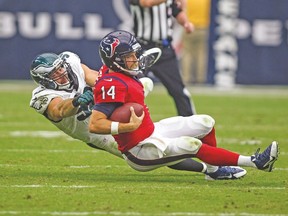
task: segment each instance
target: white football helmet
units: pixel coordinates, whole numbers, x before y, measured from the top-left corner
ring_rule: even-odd
[[[30,68],[30,74],[33,80],[38,84],[48,89],[61,90],[71,91],[74,87],[75,85],[78,86],[78,81],[76,76],[73,72],[70,66],[65,60],[65,59],[61,57],[54,53],[44,53],[37,56],[36,57],[32,62]],[[64,72],[57,76],[53,76],[53,73],[57,71],[60,67],[62,67],[66,70]],[[64,83],[59,82],[59,80],[64,77],[68,80]]]

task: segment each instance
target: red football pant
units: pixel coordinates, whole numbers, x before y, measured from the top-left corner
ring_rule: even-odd
[[[201,139],[199,140],[203,141],[201,142],[207,144],[211,146],[216,147],[217,145],[216,137],[215,133],[215,129],[213,126],[213,130],[212,128],[211,132]]]

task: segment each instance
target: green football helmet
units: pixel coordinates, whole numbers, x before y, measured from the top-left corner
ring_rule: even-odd
[[[64,90],[69,91],[73,89],[73,84],[78,81],[77,80],[76,76],[73,72],[69,64],[62,58],[56,54],[54,53],[44,53],[37,56],[36,57],[32,62],[30,68],[30,74],[33,80],[38,84],[48,89],[60,90]],[[64,67],[65,68],[65,72],[61,75],[61,77],[57,77],[51,78],[53,73],[59,69],[60,67]],[[63,84],[58,83],[57,80],[64,76],[66,76],[67,80],[67,82]]]

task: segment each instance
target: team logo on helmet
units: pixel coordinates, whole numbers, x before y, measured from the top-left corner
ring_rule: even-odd
[[[106,57],[110,58],[114,55],[116,48],[120,43],[120,40],[117,38],[110,38],[108,37],[104,39],[102,45],[101,43],[101,48],[106,55]]]

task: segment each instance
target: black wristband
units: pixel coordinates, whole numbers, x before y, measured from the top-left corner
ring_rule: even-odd
[[[132,5],[140,5],[139,0],[129,0],[129,3]]]

